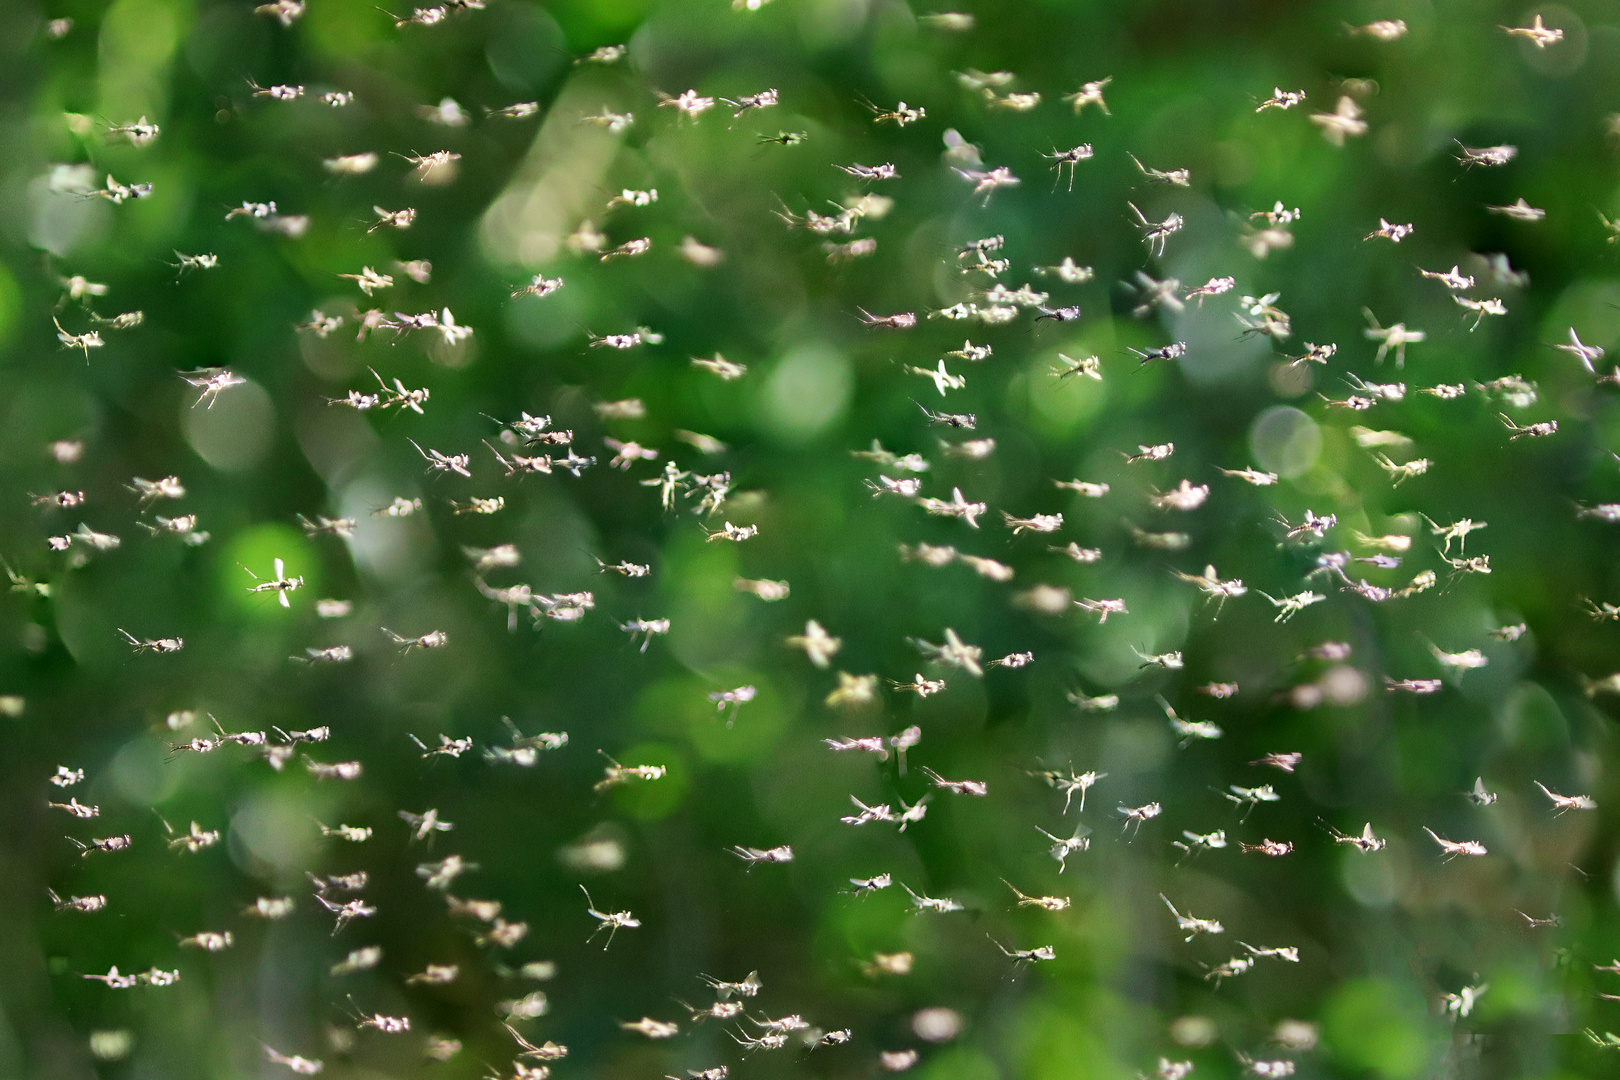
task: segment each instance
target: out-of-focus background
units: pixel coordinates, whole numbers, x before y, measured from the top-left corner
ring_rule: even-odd
[[[385,11],[366,0],[314,0],[258,13],[250,0],[11,0],[1,6],[0,547],[16,586],[0,600],[0,1074],[33,1077],[209,1078],[289,1074],[262,1046],[350,1077],[511,1075],[516,1030],[570,1048],[555,1076],[645,1080],[728,1064],[736,1077],[866,1077],[906,1064],[927,1080],[1121,1078],[1184,1059],[1212,1077],[1286,1060],[1305,1076],[1585,1076],[1611,1068],[1620,976],[1592,971],[1617,955],[1612,699],[1588,684],[1620,669],[1619,630],[1582,606],[1620,599],[1614,525],[1576,511],[1620,498],[1616,393],[1552,343],[1620,344],[1615,234],[1620,5],[1166,0],[912,8],[895,0],[777,0],[751,11],[716,0],[520,0]],[[796,1015],[847,1043],[741,1052],[754,1024],[688,1018],[715,999],[699,974],[732,980],[762,979],[750,1016]],[[590,469],[508,478],[494,454],[537,454],[509,434],[525,412],[569,431]],[[454,853],[474,865],[449,892],[499,902],[528,935],[502,949],[414,871]],[[1434,570],[1433,588],[1373,602],[1312,571],[1323,553],[1377,554],[1356,536],[1410,536],[1398,569],[1348,562],[1348,578],[1395,590]],[[594,594],[573,622],[486,598],[467,550],[506,544],[522,563],[483,571],[484,588]],[[1001,282],[1082,316],[1000,323],[933,317]],[[334,933],[307,876],[364,872],[374,912]],[[218,731],[331,730],[273,770],[260,746],[170,749]],[[917,475],[923,496],[988,503],[977,530],[861,483]],[[921,655],[950,628],[990,659],[1029,650],[1034,662],[973,675]],[[664,467],[731,478],[721,513],[698,515],[690,477],[666,512],[656,486]],[[328,404],[378,380],[432,391],[418,413]],[[528,767],[484,759],[512,739],[500,720],[569,737]],[[1488,524],[1464,543],[1490,570],[1453,569],[1423,516]],[[1144,310],[1141,272],[1188,287],[1230,275],[1229,293]],[[1475,316],[1419,271],[1455,267],[1507,313]],[[848,826],[852,797],[900,809],[932,791],[922,821]],[[684,115],[664,99],[771,91],[779,104]],[[1288,313],[1287,340],[1242,331],[1240,295]],[[890,736],[920,728],[906,755],[830,751],[823,739]],[[825,670],[786,641],[813,619],[842,643]],[[1405,398],[1350,412],[1348,376],[1406,384]],[[994,355],[944,363],[967,384],[945,396],[922,374],[966,339]],[[1184,579],[1211,564],[1249,590],[1218,608]],[[358,333],[366,310],[437,315],[437,329]],[[1107,773],[1072,810],[1034,771]],[[920,542],[997,560],[1004,571],[900,559]],[[1375,366],[1369,318],[1427,335]],[[1345,99],[1368,127],[1335,147],[1314,120]],[[850,231],[821,237],[784,219],[835,214],[870,192]],[[1128,206],[1185,221],[1155,258]],[[668,773],[597,792],[603,755]],[[205,367],[242,376],[210,404],[176,374]],[[179,970],[178,984],[117,989],[81,975]],[[1241,943],[1299,950],[1214,981]],[[1158,700],[1224,733],[1182,748]],[[1003,273],[964,272],[963,245],[994,236]],[[433,809],[455,828],[418,843],[396,812]],[[470,477],[428,472],[412,442],[470,459]],[[1226,930],[1184,941],[1159,895]],[[602,911],[635,913],[604,952],[580,885]],[[1211,491],[1196,511],[1153,508],[1183,477]],[[1457,144],[1518,147],[1506,166],[1463,167]],[[929,461],[916,475],[851,455],[873,444]],[[870,702],[827,703],[839,675],[877,677]],[[1281,541],[1307,511],[1338,516],[1325,540]],[[792,862],[746,869],[730,847],[792,847]],[[1058,532],[1013,534],[1001,513],[1064,515]],[[1503,32],[1540,16],[1564,38],[1546,48]],[[962,173],[1006,167],[1022,182],[981,195]],[[143,504],[131,483],[172,476],[185,496]],[[402,652],[382,631],[446,633],[446,646]],[[989,785],[984,798],[933,788],[922,768]],[[1489,849],[1447,863],[1422,828]],[[1047,848],[1081,824],[1091,843],[1060,867]],[[1373,453],[1432,464],[1396,487]],[[101,912],[55,912],[47,892],[107,899]],[[249,593],[280,558],[302,589]],[[1282,624],[1264,596],[1325,596]],[[1534,782],[1599,803],[1558,816]],[[356,1029],[356,1014],[410,1018],[408,1035]],[[1230,845],[1189,855],[1171,842],[1222,828]],[[974,431],[932,425],[916,405],[978,417]],[[682,1024],[668,1041],[621,1029],[643,1016]],[[372,298],[342,277],[366,266],[393,279]],[[1227,785],[1277,790],[1243,819]],[[361,762],[358,779],[317,779],[305,763]],[[1060,356],[1100,358],[1100,378],[1060,376]],[[354,519],[348,535],[307,535],[298,518]],[[900,883],[965,910],[916,914]],[[169,844],[193,823],[221,838],[195,853]],[[176,653],[134,652],[120,634],[184,641]],[[1386,692],[1384,679],[1445,679],[1425,696]],[[82,853],[69,841],[129,835],[128,851]],[[156,521],[185,514],[209,537],[192,545]],[[243,915],[261,897],[296,901],[283,920]],[[659,451],[614,469],[608,438]],[[864,327],[860,313],[917,315],[914,329]],[[738,590],[737,578],[790,584],[774,602]],[[430,963],[459,966],[448,985],[407,984]],[[888,164],[899,178],[865,182],[834,166]],[[1534,223],[1487,211],[1522,198],[1546,214]],[[1384,851],[1333,843],[1370,821]],[[1287,362],[1310,343],[1339,346],[1326,365]],[[669,619],[645,650],[620,624]],[[1123,453],[1171,441],[1168,460],[1126,465]],[[368,945],[381,962],[348,975],[330,969]],[[204,930],[233,936],[218,953],[178,943]],[[719,355],[747,371],[731,380],[689,362]],[[740,544],[705,537],[727,521],[759,530]],[[1294,773],[1250,763],[1284,750],[1304,754]],[[1511,440],[1499,414],[1558,431]],[[894,886],[856,898],[848,880],[886,873]],[[1381,222],[1416,225],[1405,240],[1361,239]],[[323,835],[320,824],[373,828],[363,844]],[[1186,356],[1147,364],[1131,353],[1175,342]],[[1238,849],[1266,838],[1296,845],[1281,859]],[[1105,623],[1070,600],[1124,599]],[[1307,93],[1295,108],[1256,110],[1277,89]],[[638,331],[662,337],[622,351],[597,339]],[[1125,834],[1118,805],[1163,811]],[[100,809],[91,821],[45,806],[71,797]],[[921,677],[948,683],[926,699],[892,686]],[[429,1036],[463,1044],[446,1062],[423,1055]],[[1049,156],[1089,143],[1072,179]],[[756,695],[732,711],[709,696],[747,685]],[[1074,478],[1110,486],[1100,499],[1053,486]],[[1073,904],[1018,907],[1008,886]],[[1480,777],[1499,800],[1481,808],[1461,796]],[[538,275],[564,280],[549,296],[516,295]],[[1105,107],[1062,99],[1100,79]],[[87,775],[71,789],[45,783],[59,764]],[[608,206],[618,193],[657,189],[656,203]],[[1364,449],[1353,426],[1407,436]],[[600,572],[598,561],[650,566],[644,578]],[[1191,184],[1152,183],[1127,154]],[[348,663],[290,660],[346,644]],[[1393,41],[1349,28],[1401,19]],[[320,618],[318,599],[351,600],[349,615]],[[1458,673],[1433,650],[1487,661]],[[472,749],[424,758],[443,735]],[[996,946],[1056,954],[1016,964]],[[595,255],[646,237],[645,255]],[[1277,474],[1253,487],[1217,469]],[[1300,217],[1264,236],[1272,208]],[[453,507],[500,496],[494,515]],[[1347,658],[1301,658],[1332,641]]]

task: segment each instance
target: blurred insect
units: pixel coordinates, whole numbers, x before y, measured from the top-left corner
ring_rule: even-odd
[[[604,778],[594,785],[593,790],[599,793],[613,787],[629,783],[632,779],[650,781],[664,778],[667,772],[666,765],[652,765],[624,766],[603,751],[599,751],[608,763]]]
[[[1115,810],[1125,818],[1122,827],[1122,833],[1135,827],[1135,831],[1139,832],[1141,826],[1145,821],[1153,819],[1162,813],[1162,805],[1155,801],[1136,807],[1128,807],[1121,804]]]
[[[1198,834],[1184,830],[1182,834],[1186,841],[1172,841],[1172,845],[1182,850],[1184,858],[1196,851],[1218,850],[1224,849],[1227,845],[1225,830],[1217,830],[1208,834]]]
[[[92,348],[99,348],[105,345],[98,331],[89,331],[82,334],[70,334],[63,329],[60,323],[56,320],[57,336],[64,349],[78,348],[83,351],[88,365],[88,351]]]
[[[127,201],[148,198],[153,193],[153,185],[149,183],[121,184],[109,173],[103,188],[84,192],[82,198],[104,198],[115,205],[121,205]]]
[[[1312,113],[1309,120],[1322,129],[1323,136],[1334,146],[1343,147],[1346,137],[1358,137],[1366,134],[1369,125],[1361,118],[1361,110],[1350,95],[1341,95],[1337,102],[1333,113]]]
[[[1066,868],[1066,860],[1072,853],[1089,851],[1090,843],[1090,830],[1082,824],[1077,826],[1073,835],[1067,838],[1057,837],[1036,825],[1036,829],[1051,842],[1049,853],[1059,864],[1059,874],[1063,873]]]
[[[939,913],[945,913],[964,910],[963,905],[956,901],[948,898],[933,898],[916,893],[902,882],[902,888],[909,894],[914,906],[914,914],[919,914],[925,911],[933,911]]]
[[[1520,198],[1515,203],[1507,205],[1488,205],[1484,208],[1490,212],[1517,220],[1529,222],[1538,222],[1544,219],[1546,211],[1529,205],[1524,199]]]
[[[219,952],[231,947],[234,943],[234,935],[230,932],[214,932],[204,931],[191,936],[179,939],[176,944],[182,948],[197,948],[207,952]]]
[[[1392,224],[1381,218],[1379,227],[1366,235],[1364,241],[1370,240],[1374,238],[1386,238],[1393,242],[1398,243],[1413,233],[1415,226],[1408,224]]]
[[[1079,115],[1087,105],[1095,104],[1105,115],[1110,115],[1104,99],[1104,90],[1112,80],[1111,76],[1098,80],[1084,83],[1079,90],[1064,97],[1062,101],[1072,105],[1075,114]]]
[[[1224,933],[1224,928],[1218,920],[1200,919],[1190,914],[1183,916],[1162,892],[1160,896],[1177,922],[1179,930],[1188,932],[1184,942],[1191,942],[1199,933],[1216,934]]]
[[[1183,653],[1179,650],[1158,654],[1143,653],[1132,645],[1132,652],[1143,662],[1138,666],[1143,669],[1150,667],[1156,667],[1166,670],[1181,670],[1184,665]]]
[[[166,833],[175,837],[167,842],[170,851],[183,850],[193,854],[217,844],[221,836],[220,830],[203,830],[196,821],[190,822],[188,832],[174,836],[174,830],[160,817]]]
[[[1298,947],[1256,947],[1244,942],[1238,942],[1254,959],[1273,958],[1280,959],[1293,963],[1300,963]]]
[[[1482,856],[1487,854],[1487,850],[1483,844],[1477,841],[1465,841],[1455,842],[1442,838],[1431,829],[1426,826],[1422,828],[1440,847],[1444,856],[1443,860],[1448,862],[1461,855],[1476,856]]]
[[[1538,49],[1545,49],[1548,45],[1563,41],[1564,29],[1545,27],[1541,14],[1537,13],[1533,17],[1531,25],[1527,27],[1501,27],[1508,35],[1523,37]]]
[[[261,87],[252,78],[246,80],[252,92],[251,96],[256,98],[266,97],[279,101],[290,101],[298,99],[304,95],[305,87],[301,85],[273,85],[269,87]]]
[[[1280,841],[1275,841],[1265,837],[1259,844],[1249,844],[1240,842],[1239,846],[1242,853],[1257,853],[1273,857],[1283,857],[1293,852],[1294,846],[1292,842]]]
[[[1023,652],[1014,653],[989,661],[987,667],[1000,667],[1010,669],[1021,668],[1034,661],[1034,654],[1031,650]]]
[[[1496,793],[1488,791],[1485,787],[1482,777],[1477,777],[1472,789],[1463,795],[1477,806],[1483,807],[1495,803],[1498,797]]]
[[[1103,377],[1100,368],[1100,358],[1096,356],[1087,357],[1077,360],[1058,352],[1059,369],[1050,373],[1056,377],[1061,379],[1079,375],[1083,375],[1101,382]]]
[[[1165,713],[1174,733],[1182,738],[1178,748],[1186,749],[1195,739],[1220,739],[1224,733],[1220,727],[1212,722],[1182,720],[1162,696],[1155,697]]]

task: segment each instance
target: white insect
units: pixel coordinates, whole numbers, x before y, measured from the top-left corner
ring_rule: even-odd
[[[628,910],[611,913],[604,913],[596,909],[588,891],[581,885],[582,891],[586,897],[588,914],[600,922],[588,937],[588,942],[604,929],[608,929],[608,935],[603,951],[608,949],[618,929],[623,928],[640,928],[641,922]]]
[[[290,608],[288,593],[304,586],[304,579],[302,575],[295,577],[287,577],[282,559],[275,558],[273,564],[275,577],[270,580],[261,580],[244,566],[243,570],[255,578],[258,583],[247,590],[252,593],[271,591],[276,593],[278,602],[285,608]]]

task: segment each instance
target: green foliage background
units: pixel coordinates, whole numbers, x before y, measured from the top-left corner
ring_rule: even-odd
[[[498,967],[554,959],[549,1014],[523,1030],[570,1046],[557,1076],[654,1077],[731,1061],[738,1077],[872,1075],[878,1051],[916,1045],[914,1011],[944,1005],[966,1019],[953,1044],[921,1047],[925,1080],[1124,1077],[1166,1055],[1232,1076],[1287,1017],[1322,1025],[1300,1076],[1597,1076],[1610,1064],[1574,1032],[1618,1026],[1593,964],[1618,953],[1609,705],[1581,687],[1617,669],[1616,629],[1583,616],[1578,598],[1620,599],[1613,526],[1575,519],[1575,506],[1620,498],[1614,396],[1548,342],[1620,345],[1620,282],[1598,213],[1618,212],[1610,115],[1620,108],[1620,4],[1538,8],[1569,40],[1540,54],[1500,31],[1532,13],[1494,3],[1050,2],[981,6],[971,33],[932,30],[895,0],[778,0],[753,13],[710,0],[509,0],[404,29],[364,0],[318,0],[287,30],[237,0],[12,1],[0,9],[0,229],[0,553],[52,595],[15,590],[0,605],[0,691],[21,700],[4,725],[0,891],[0,1073],[19,1076],[227,1077],[266,1071],[259,1043],[326,1059],[330,1076],[477,1076],[512,1053],[494,1004],[534,989]],[[1283,626],[1254,591],[1216,613],[1169,573],[1210,564],[1276,596],[1297,592],[1316,552],[1280,546],[1272,517],[1311,509],[1367,533],[1410,532],[1414,552],[1384,585],[1435,568],[1446,587],[1379,606],[1338,591]],[[873,332],[856,314],[944,309],[984,284],[950,269],[959,245],[999,233],[1023,280],[1085,317],[965,331],[996,349],[944,403],[901,363],[930,367],[965,334],[954,321]],[[1033,649],[1035,664],[847,713],[823,705],[836,681],[783,643],[812,618],[844,641],[835,667],[904,682],[926,667],[906,640],[954,629],[991,657]],[[849,1046],[739,1056],[716,1022],[656,1044],[617,1027],[701,999],[700,971],[734,979],[758,969],[764,1010],[855,1032]],[[698,521],[606,464],[601,438],[638,439],[691,469],[730,469],[739,492],[722,517],[761,527],[744,545],[707,543]],[[210,712],[230,731],[332,727],[320,759],[364,761],[358,782],[315,782],[297,763],[277,774],[244,749],[171,755],[163,718],[181,708]],[[833,163],[897,164],[873,258],[838,264],[779,219],[859,190]],[[429,258],[429,284],[397,277],[386,311],[444,309],[477,332],[463,350],[351,331],[364,299],[336,274]],[[583,622],[517,627],[473,589],[462,547],[510,542],[525,560],[497,582],[597,594]],[[583,475],[503,479],[481,444],[521,411],[550,415],[602,462]],[[925,494],[963,493],[993,508],[978,533],[863,489],[870,441],[932,458]],[[1346,370],[1377,379],[1362,309],[1429,333],[1409,354],[1407,400],[1362,415],[1328,409]],[[481,867],[456,886],[532,926],[510,955],[480,949],[411,869],[454,850]],[[1501,251],[1531,282],[1500,294],[1510,312],[1471,331],[1445,290],[1415,274]],[[405,733],[504,742],[500,716],[571,739],[532,770],[420,757]],[[212,541],[195,549],[144,534],[125,483],[175,473]],[[1520,423],[1558,419],[1555,438],[1510,442],[1485,396],[1441,402],[1415,388],[1515,374],[1540,385]],[[839,825],[849,799],[912,802],[928,789],[918,765],[990,783],[987,800],[938,795],[908,831]],[[50,317],[84,330],[79,306],[56,307],[69,273],[110,286],[97,311],[146,313],[87,357],[58,347]],[[1330,639],[1348,642],[1370,693],[1352,704],[1297,710],[1286,691],[1321,674],[1299,654]],[[1255,419],[1281,405],[1310,417],[1299,469],[1276,487],[1252,488],[1215,473],[1276,458]],[[1191,284],[1230,273],[1238,288],[1182,315],[1135,319],[1125,281],[1139,268]],[[333,937],[304,876],[360,869],[379,913]],[[367,368],[433,392],[424,416],[358,415],[325,403],[370,380]],[[1397,489],[1347,433],[1352,423],[1404,431],[1434,467]],[[997,452],[981,462],[947,458],[912,400],[976,414]],[[1333,108],[1342,78],[1374,79],[1367,136],[1332,148],[1304,114]],[[1490,522],[1468,545],[1494,572],[1451,580],[1416,514]],[[985,203],[940,160],[949,128],[1024,180]],[[778,108],[680,123],[654,93],[781,91]],[[1014,603],[1037,582],[1129,601],[1130,616],[1045,618]],[[1015,567],[1011,584],[898,561],[897,544],[950,543]],[[1286,350],[1238,337],[1231,296],[1276,291],[1294,324]],[[1082,567],[1000,526],[999,511],[1066,514],[1062,535],[1106,554]],[[1247,217],[1278,202],[1303,209],[1293,247],[1257,261],[1237,243]],[[52,190],[52,169],[83,163],[154,192],[121,207]],[[1216,829],[1298,845],[1281,861],[1225,850],[1177,864],[1171,838]],[[1385,696],[1380,679],[1438,676],[1427,642],[1491,659],[1432,697]],[[924,731],[907,769],[825,750],[823,737],[891,734],[914,722]],[[952,72],[1011,70],[1044,101],[1027,115],[989,110]],[[904,895],[842,896],[848,878],[886,872],[967,912],[913,917]],[[600,263],[568,253],[563,239],[589,216],[617,243],[650,236],[648,256]],[[360,1009],[412,1017],[409,1039],[362,1032],[351,1053],[331,1047],[351,994]],[[1080,816],[1025,771],[1070,765],[1108,772]],[[1241,941],[1301,949],[1216,988],[1200,976]],[[85,767],[93,824],[43,808],[56,765]],[[604,951],[588,943],[581,880],[605,910],[632,909],[644,922]],[[203,410],[174,372],[224,365],[254,381]],[[81,520],[124,541],[78,568],[45,544]],[[667,779],[596,796],[602,749],[626,763],[667,764]],[[243,587],[277,556],[307,581],[288,612]],[[224,217],[247,199],[311,218],[296,241]],[[1311,385],[1279,376],[1277,356],[1306,340],[1341,346]],[[585,837],[623,844],[623,868],[586,876],[560,855]],[[1153,512],[1145,497],[1185,476],[1214,490],[1192,515]],[[78,974],[181,967],[179,986],[118,992]],[[1150,263],[1125,204],[1188,223]],[[1097,832],[1060,877],[1035,826],[1066,836],[1077,816]],[[420,186],[397,153],[460,152],[453,184]],[[474,478],[426,477],[408,440],[474,457]],[[1158,893],[1227,926],[1225,938],[1181,942]],[[1179,751],[1153,695],[1227,734]],[[196,857],[166,852],[160,818],[227,832]],[[1284,794],[1240,825],[1217,789],[1270,781]],[[430,806],[456,825],[425,854],[394,814]],[[1390,848],[1372,857],[1331,845],[1317,818],[1354,833],[1369,819]],[[1492,855],[1443,865],[1420,827],[1485,842]],[[1068,191],[1038,156],[1082,141],[1096,149]],[[1460,169],[1453,141],[1520,148],[1506,169]],[[449,648],[401,656],[377,628],[449,632]],[[1192,534],[1184,553],[1135,547],[1124,520]],[[1601,810],[1555,818],[1531,781],[1596,797]],[[1075,899],[1062,914],[1013,908],[1002,880]],[[1486,981],[1490,991],[1455,1028],[1436,1011],[1441,994]],[[355,540],[303,537],[296,514],[358,517]],[[82,860],[62,833],[133,836],[130,852]],[[1192,172],[1190,190],[1145,187],[1127,155]],[[745,873],[727,847],[786,844],[795,862]],[[1071,112],[1060,96],[1107,75],[1110,115]],[[177,656],[130,656],[118,629],[186,639]],[[237,945],[219,956],[176,951],[175,936],[231,928]],[[860,98],[926,107],[922,123],[875,126]],[[1126,844],[1113,807],[1151,800],[1166,811]],[[1056,962],[1017,969],[986,940],[1056,947]],[[640,654],[616,623],[667,616],[673,631]],[[1058,354],[1102,356],[1104,381],[1053,379]],[[332,979],[329,965],[371,942],[386,950],[376,971]],[[1187,360],[1140,370],[1126,348],[1189,341]],[[367,150],[386,156],[369,176],[333,177],[321,160]],[[735,577],[788,579],[791,597],[770,605],[734,590]],[[911,976],[869,979],[861,963],[903,949],[917,956]],[[473,115],[459,130],[429,125],[416,111],[450,96]],[[745,683],[760,691],[728,726],[706,695]],[[640,325],[666,341],[625,354],[588,343]],[[110,899],[97,915],[53,914],[47,889]],[[299,896],[287,922],[243,919],[256,895]],[[446,988],[405,988],[404,974],[453,961],[463,976]],[[1386,45],[1344,30],[1376,18],[1404,18],[1409,34]],[[410,231],[368,231],[373,205],[419,209]],[[1030,274],[1067,256],[1097,271],[1082,287]],[[145,114],[163,135],[139,150],[105,134]],[[376,827],[366,845],[321,839],[313,819]],[[1184,672],[1141,672],[1132,650],[1185,652]],[[727,384],[687,363],[718,351],[750,372]],[[1361,241],[1381,217],[1418,226],[1400,247]],[[637,117],[622,137],[577,123],[604,106]],[[1170,462],[1126,468],[1118,452],[1172,439]],[[126,1058],[92,1058],[91,1032],[131,1031]],[[82,511],[38,511],[28,494],[83,489]],[[403,522],[369,516],[395,496],[422,497],[426,514]],[[727,253],[711,270],[676,257],[687,234]],[[731,448],[708,460],[674,440],[676,429],[715,435]],[[500,494],[500,515],[454,516],[445,500]],[[1304,108],[1255,114],[1273,86],[1309,92]],[[1173,1021],[1212,1019],[1212,1045],[1177,1045]],[[658,204],[601,214],[612,192],[648,186]],[[1277,749],[1305,753],[1293,777],[1246,764]],[[1116,713],[1077,713],[1071,691],[1121,694]],[[643,581],[598,575],[593,557],[651,564]],[[330,339],[295,330],[317,309],[350,317]],[[253,98],[248,81],[311,87],[296,103]],[[1486,213],[1522,196],[1548,213],[1535,225]],[[643,400],[645,419],[601,421],[594,402]],[[459,1058],[424,1062],[426,1032],[463,1039]],[[220,269],[175,275],[174,252],[217,252]],[[341,643],[353,664],[305,666],[287,657]],[[509,298],[535,272],[566,279],[552,297]],[[1071,498],[1052,479],[1110,482],[1106,499]],[[1479,810],[1458,796],[1481,773],[1502,799]],[[628,60],[604,68],[574,58],[623,41]],[[317,597],[352,598],[348,619],[318,620]],[[47,445],[84,439],[80,463],[56,465]],[[539,117],[503,120],[484,111],[531,99]],[[1222,703],[1191,692],[1211,679],[1243,686]],[[357,94],[344,110],[312,100],[326,87]],[[1486,632],[1523,620],[1529,632],[1509,645]],[[809,134],[798,147],[759,143],[782,130]],[[1532,933],[1515,910],[1564,920]]]

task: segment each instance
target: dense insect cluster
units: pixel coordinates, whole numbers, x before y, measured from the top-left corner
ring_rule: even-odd
[[[18,989],[19,1050],[40,1073],[131,1059],[174,1076],[378,1071],[536,1080],[586,1071],[687,1080],[768,1075],[1126,1075],[1467,1074],[1495,1043],[1545,1062],[1619,1050],[1611,853],[1600,835],[1611,699],[1620,694],[1616,391],[1620,288],[1560,266],[1534,230],[1596,259],[1616,237],[1612,220],[1516,173],[1578,138],[1503,119],[1434,120],[1400,57],[1438,37],[1549,79],[1570,74],[1601,41],[1563,7],[1508,24],[1447,4],[1407,20],[1288,25],[1341,67],[1289,88],[1247,63],[1240,94],[1160,108],[1161,86],[1098,53],[1057,64],[1054,37],[1010,47],[993,14],[862,10],[855,31],[765,0],[671,6],[603,45],[518,0],[457,0],[388,12],[334,0],[199,5],[119,0],[97,15],[42,21],[32,40],[54,96],[31,200],[31,270],[0,293],[19,376],[7,374],[4,713],[20,732],[8,771],[20,838],[9,875],[23,943],[0,976]],[[891,67],[818,77],[810,53],[868,48]],[[1336,175],[1377,155],[1407,170],[1400,187]],[[780,69],[716,57],[758,47],[797,57]],[[1137,48],[1191,46],[1148,26]],[[76,63],[99,55],[100,99]]]

